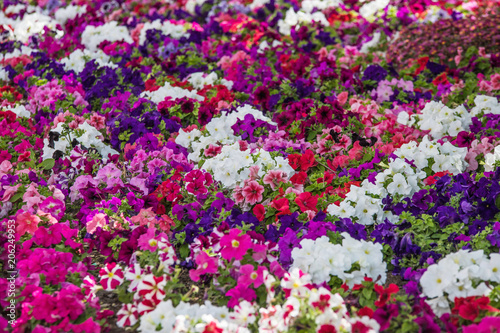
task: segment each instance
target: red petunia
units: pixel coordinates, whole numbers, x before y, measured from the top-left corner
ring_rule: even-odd
[[[304,192],[300,194],[295,199],[295,203],[299,206],[302,212],[309,210],[317,212],[317,208],[316,208],[318,201],[318,197],[314,196],[309,192]]]
[[[399,287],[398,286],[394,284],[390,284],[387,288],[385,288],[381,285],[375,284],[374,288],[375,290],[379,295],[379,297],[377,301],[375,301],[374,305],[378,307],[381,307],[385,305],[390,299],[392,294],[394,294],[398,292],[399,291]]]

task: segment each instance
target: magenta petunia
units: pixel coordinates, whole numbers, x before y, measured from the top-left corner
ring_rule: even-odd
[[[221,255],[224,259],[229,260],[233,259],[241,260],[246,253],[248,249],[252,248],[252,242],[250,236],[243,234],[242,230],[236,229],[231,229],[228,234],[223,236],[220,241],[220,244],[222,248]]]

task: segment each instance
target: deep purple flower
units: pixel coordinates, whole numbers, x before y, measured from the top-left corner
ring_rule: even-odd
[[[292,263],[291,254],[294,248],[299,246],[300,242],[297,236],[296,232],[289,228],[288,228],[280,239],[279,238],[278,244],[280,251],[280,255],[279,259],[284,268],[288,267]]]
[[[353,223],[351,219],[347,218],[342,218],[335,222],[336,230],[337,231],[341,233],[342,232],[346,232],[353,238],[357,240],[366,240],[367,238],[367,232],[365,226],[361,224],[357,223]]]
[[[281,227],[280,225],[279,232],[282,234],[289,228],[295,231],[298,231],[303,225],[303,223],[298,221],[297,219],[299,214],[297,213],[299,212],[294,212],[293,214],[289,215],[281,215],[279,219],[280,219]]]
[[[379,65],[369,65],[365,70],[363,74],[362,80],[365,81],[370,80],[374,81],[379,82],[385,79],[388,73],[387,72],[384,68]]]

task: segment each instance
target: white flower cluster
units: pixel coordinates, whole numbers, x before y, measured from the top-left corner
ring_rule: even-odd
[[[373,195],[376,194],[380,194],[387,191],[380,184],[374,185],[365,180],[360,187],[352,185],[344,200],[338,206],[334,204],[330,204],[327,209],[328,214],[342,218],[356,218],[358,223],[365,225],[371,225],[378,221],[381,222],[386,218],[393,219],[392,213],[383,211],[383,204],[380,195]]]
[[[87,13],[87,8],[83,6],[70,5],[66,7],[59,7],[55,13],[55,17],[56,21],[62,25],[64,25],[65,24],[67,20],[73,19],[78,15]]]
[[[166,97],[170,97],[174,99],[186,97],[195,99],[201,101],[205,98],[202,95],[198,95],[196,90],[189,91],[189,90],[178,87],[174,87],[167,82],[166,81],[164,86],[155,91],[143,91],[139,97],[149,99],[155,103],[159,103],[163,101]]]
[[[388,0],[373,0],[375,1],[370,1],[366,3],[360,8],[359,12],[361,16],[367,20],[372,22],[375,18],[375,14],[384,9],[388,6],[390,1]]]
[[[487,114],[500,114],[500,103],[499,103],[497,98],[495,97],[488,96],[484,95],[479,95],[474,98],[475,107],[471,109],[471,116],[476,116],[480,114],[480,113]]]
[[[305,12],[310,13],[315,9],[320,10],[324,10],[328,8],[337,7],[341,4],[342,4],[342,1],[338,0],[305,0],[301,2],[301,7]]]
[[[262,120],[270,124],[277,125],[271,119],[263,115],[262,112],[254,108],[247,104],[237,108],[236,112],[223,114],[217,118],[213,118],[205,127],[207,131],[205,135],[200,131],[196,129],[186,133],[183,129],[179,129],[179,134],[175,140],[176,143],[193,151],[188,157],[191,161],[199,162],[203,155],[203,150],[211,144],[217,144],[218,142],[222,144],[232,144],[241,138],[234,135],[231,127],[239,120],[243,120],[247,114],[251,114],[257,120]]]
[[[420,113],[411,115],[404,111],[398,114],[397,122],[401,124],[411,126],[415,125],[422,130],[429,130],[433,138],[438,139],[448,135],[455,136],[462,131],[468,131],[472,122],[472,117],[476,116],[482,112],[485,114],[500,114],[500,105],[495,97],[481,95],[477,95],[474,100],[476,106],[469,113],[463,105],[457,107],[452,109],[439,102],[432,101],[427,103]]]
[[[500,254],[496,253],[491,253],[489,259],[482,250],[470,252],[463,250],[459,251],[448,255],[437,263],[429,266],[427,270],[422,276],[420,280],[424,296],[428,298],[427,302],[431,307],[438,317],[445,313],[450,313],[450,303],[454,302],[457,297],[481,296],[489,294],[490,290],[484,281],[500,283]]]
[[[324,236],[315,240],[305,239],[300,242],[301,248],[294,248],[292,252],[293,263],[291,268],[298,268],[312,276],[312,282],[318,284],[329,281],[332,275],[341,279],[350,287],[363,281],[365,276],[373,278],[375,280],[381,275],[381,283],[385,283],[386,277],[386,264],[383,260],[382,246],[371,242],[367,242],[363,240],[359,241],[351,237],[346,233],[342,233],[343,238],[342,245],[330,243],[328,237]],[[349,272],[354,264],[358,262],[360,269]]]
[[[116,68],[118,66],[110,61],[110,57],[101,50],[97,50],[93,52],[86,49],[84,50],[77,49],[68,56],[59,61],[65,66],[65,70],[74,70],[77,74],[83,71],[87,62],[90,60],[96,60],[97,64],[101,66],[108,66],[112,68]]]
[[[495,170],[495,168],[500,165],[499,160],[500,162],[500,145],[496,146],[493,153],[487,153],[485,156],[485,162],[484,167],[486,172],[496,171]]]
[[[250,167],[255,166],[259,167],[258,176],[263,176],[268,170],[281,170],[286,173],[289,177],[293,175],[294,171],[286,159],[280,156],[276,157],[272,157],[270,153],[261,149],[247,149],[242,152],[237,141],[241,139],[240,137],[235,135],[231,127],[239,120],[243,120],[246,114],[252,114],[255,119],[262,120],[274,125],[275,123],[268,118],[262,115],[260,111],[248,105],[245,105],[237,108],[236,112],[222,114],[220,117],[212,119],[205,127],[207,133],[203,133],[197,129],[187,132],[181,129],[175,140],[176,143],[193,151],[188,155],[188,159],[195,162],[199,162],[204,159],[203,169],[213,174],[216,181],[220,181],[225,187],[232,188],[243,183],[250,175]],[[205,149],[211,145],[218,146],[222,143],[221,152],[212,158],[206,158],[204,154]]]
[[[472,118],[463,105],[461,105],[453,109],[446,106],[441,102],[432,101],[427,103],[420,113],[422,114],[414,114],[410,116],[404,111],[398,114],[397,122],[405,125],[412,126],[415,124],[420,130],[429,130],[433,138],[439,139],[447,135],[455,136],[460,132],[468,129],[472,122]]]
[[[219,80],[218,76],[216,72],[211,72],[210,74],[206,74],[203,72],[195,72],[197,73],[192,73],[189,77],[188,81],[192,84],[195,89],[203,89],[205,85],[212,85],[216,83],[218,80],[222,84],[226,86],[229,90],[231,90],[234,83],[223,78]]]
[[[431,168],[434,173],[445,171],[455,174],[463,172],[469,164],[464,160],[467,153],[467,148],[458,148],[447,142],[441,145],[435,141],[430,141],[426,135],[419,144],[412,142],[403,145],[393,153],[400,158],[389,163],[388,168],[375,176],[375,185],[365,178],[360,187],[352,185],[344,200],[339,205],[331,204],[327,207],[328,214],[342,218],[356,218],[359,224],[370,225],[376,222],[382,222],[386,217],[391,221],[394,217],[392,213],[383,211],[382,199],[388,195],[396,195],[411,196],[420,189],[419,182],[428,175],[421,170],[427,167]],[[416,169],[406,163],[405,159],[414,164]]]
[[[110,155],[118,154],[118,152],[110,147],[104,144],[101,139],[102,135],[96,128],[86,122],[79,125],[78,128],[70,131],[71,140],[75,139],[82,145],[88,148],[95,148],[103,158],[103,160],[107,160]],[[71,149],[71,142],[64,136],[61,134],[57,141],[55,139],[53,148],[49,147],[49,139],[44,139],[44,145],[42,157],[43,160],[53,158],[53,154],[58,150],[67,155]],[[50,132],[55,132],[60,134],[64,131],[63,124],[65,123],[60,123]],[[83,134],[77,136],[74,130],[83,130]]]
[[[167,20],[162,23],[159,19],[152,22],[146,22],[140,32],[139,39],[139,44],[142,45],[146,42],[146,34],[148,30],[158,30],[162,32],[166,36],[170,36],[173,38],[178,39],[184,36],[188,37],[190,35],[184,31],[186,30],[183,25],[178,25],[174,24]]]
[[[250,174],[250,167],[258,166],[258,176],[263,177],[269,170],[280,170],[290,177],[294,174],[293,168],[289,165],[288,161],[281,156],[276,157],[272,157],[269,152],[258,148],[254,153],[249,149],[241,151],[238,143],[223,146],[221,153],[210,159],[206,159],[203,165],[203,169],[213,174],[215,180],[221,182],[226,188],[233,188],[237,186],[242,186],[245,180],[249,178]]]
[[[228,318],[229,312],[227,308],[214,306],[208,300],[204,305],[192,304],[182,302],[175,308],[170,300],[160,302],[154,310],[142,316],[140,320],[139,332],[163,332],[167,333],[172,332],[175,323],[181,319],[177,320],[176,317],[193,318],[200,318],[206,314],[210,314],[215,319],[222,321]],[[162,330],[158,331],[155,329],[161,325]]]
[[[278,21],[279,33],[286,35],[291,35],[291,27],[301,24],[306,24],[316,22],[323,24],[325,26],[329,26],[329,23],[324,14],[320,11],[312,13],[300,10],[296,13],[292,7],[286,13],[285,18]]]
[[[123,41],[129,43],[133,43],[133,41],[128,30],[126,26],[119,26],[117,21],[112,21],[100,26],[87,25],[81,37],[81,42],[85,47],[91,51],[96,51],[100,43],[104,41],[114,42],[117,41]]]
[[[403,145],[393,153],[403,160],[406,159],[413,163],[419,170],[429,167],[435,172],[448,171],[453,174],[463,173],[469,164],[464,160],[467,153],[467,148],[460,148],[455,146],[448,142],[441,145],[435,141],[430,141],[426,135],[418,145],[415,141]],[[430,159],[432,158],[434,162],[430,166]]]
[[[185,5],[185,10],[192,14],[196,13],[195,12],[195,9],[197,5],[200,6],[204,4],[206,0],[188,0]]]
[[[30,36],[37,34],[43,31],[45,27],[46,27],[57,32],[57,37],[62,37],[62,31],[56,29],[57,22],[50,17],[39,12],[33,12],[24,14],[21,20],[20,16],[15,20],[9,18],[4,15],[3,12],[0,12],[0,24],[5,30],[10,31],[13,38],[23,43],[27,43]]]
[[[0,68],[0,80],[5,81],[7,81],[9,77],[8,76],[7,70],[6,72],[3,68]]]

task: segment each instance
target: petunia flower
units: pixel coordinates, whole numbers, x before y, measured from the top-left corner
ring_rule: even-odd
[[[117,313],[117,326],[122,328],[125,327],[132,326],[137,322],[139,318],[139,314],[137,308],[133,303],[128,303],[130,304],[123,304],[121,308]]]
[[[189,275],[192,280],[196,282],[200,280],[200,276],[204,274],[213,274],[218,272],[218,267],[219,261],[217,257],[210,257],[206,252],[202,251],[196,256],[195,262],[197,263],[197,268],[189,271]]]
[[[158,242],[156,238],[155,240],[155,233],[156,229],[154,228],[148,228],[147,232],[139,237],[138,241],[138,245],[141,250],[148,250],[152,252],[155,252],[158,247]]]
[[[124,274],[121,268],[115,263],[109,263],[104,267],[100,270],[99,274],[101,278],[100,282],[104,289],[105,290],[114,290],[123,282],[124,278]]]
[[[30,213],[25,211],[17,216],[16,219],[16,232],[20,235],[18,236],[22,236],[27,232],[32,235],[34,235],[35,231],[38,229],[38,225],[41,220],[39,217]]]
[[[248,264],[240,267],[239,271],[240,275],[238,279],[238,284],[247,287],[253,285],[254,288],[258,288],[259,286],[263,284],[263,273],[266,269],[265,267],[261,266],[258,267],[256,271],[253,266],[254,265]]]
[[[246,234],[242,234],[243,232],[238,229],[231,229],[228,234],[223,236],[220,241],[220,244],[222,248],[221,253],[220,251],[222,257],[227,260],[235,259],[240,261],[246,253],[248,249],[252,247],[252,242],[250,236]]]
[[[144,277],[144,278],[139,284],[137,288],[139,295],[143,296],[147,300],[151,300],[155,302],[158,302],[164,299],[165,295],[165,291],[163,289],[166,285],[166,280],[167,282],[166,276],[162,276],[158,277],[150,274]]]
[[[257,182],[255,181],[250,181],[243,187],[242,192],[242,194],[246,202],[251,205],[255,204],[263,200],[264,187]]]

